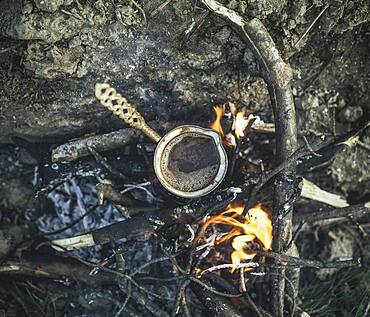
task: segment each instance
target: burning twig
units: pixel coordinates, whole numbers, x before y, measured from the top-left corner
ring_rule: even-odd
[[[295,151],[297,146],[297,137],[295,111],[292,92],[291,93],[290,81],[292,77],[292,72],[290,66],[283,61],[274,43],[264,25],[257,18],[247,22],[239,15],[235,12],[221,5],[217,1],[211,0],[203,0],[202,2],[212,11],[226,20],[233,26],[252,49],[261,66],[262,76],[267,82],[275,119],[276,150],[277,160],[278,164],[284,163]],[[274,228],[275,232],[274,236],[273,249],[277,252],[283,252],[285,247],[289,242],[292,232],[292,206],[286,205],[286,200],[294,195],[295,189],[295,170],[296,166],[295,162],[290,162],[279,175],[279,180],[276,184],[275,188],[274,207],[274,217],[275,215]],[[279,277],[277,283],[273,283],[273,305],[274,315],[279,316],[284,316],[284,298],[285,280]],[[279,272],[284,275],[286,271],[282,270]]]
[[[225,105],[217,105],[213,107],[216,116],[215,121],[211,123],[210,128],[216,131],[221,136],[223,145],[229,148],[233,148],[235,144],[235,141],[232,136],[226,135],[223,129],[221,122],[223,116],[225,111],[224,106]]]
[[[219,270],[226,269],[234,269],[232,270],[251,268],[255,268],[259,267],[259,263],[255,262],[249,262],[245,263],[240,263],[236,265],[232,264],[223,264],[215,266],[208,268],[201,272],[201,275]]]
[[[251,114],[246,118],[244,111],[237,111],[236,105],[230,103],[230,108],[233,119],[231,130],[231,132],[226,134],[223,129],[221,121],[225,113],[225,105],[217,105],[213,107],[216,117],[216,119],[212,122],[210,128],[218,132],[222,139],[223,145],[226,147],[237,149],[238,147],[238,141],[245,136],[245,131],[250,129],[252,125],[256,118],[255,116]]]
[[[232,103],[229,103],[230,113],[233,119],[232,124],[231,131],[225,135],[222,125],[221,120],[225,113],[225,105],[217,105],[213,107],[213,109],[216,115],[216,119],[212,123],[210,127],[217,132],[218,132],[222,140],[224,146],[233,150],[229,164],[227,175],[227,179],[231,179],[232,176],[233,178],[236,162],[239,155],[240,145],[240,140],[244,137],[246,132],[250,130],[256,118],[255,116],[251,114],[246,118],[244,111],[237,111],[236,105]]]
[[[267,213],[263,210],[262,206],[258,204],[249,210],[246,217],[242,216],[244,207],[243,203],[238,205],[229,205],[226,210],[218,215],[212,216],[206,221],[201,230],[201,235],[203,236],[209,226],[219,224],[231,226],[231,230],[225,235],[217,238],[216,243],[219,244],[231,240],[231,244],[234,251],[231,253],[232,271],[234,271],[238,268],[241,261],[252,260],[257,253],[253,251],[247,251],[246,248],[252,241],[259,241],[265,250],[269,250],[271,248],[272,238],[272,224]]]
[[[258,251],[255,255],[264,256],[273,259],[280,263],[276,266],[278,267],[301,268],[306,267],[322,269],[325,268],[331,268],[335,269],[347,267],[360,266],[360,259],[340,259],[333,261],[321,261],[305,259],[300,258],[277,253],[270,251]],[[235,266],[232,264],[223,264],[211,267],[201,272],[201,275],[219,270],[228,269],[248,269],[262,267],[275,267],[275,264],[262,263],[256,262],[250,262],[246,263],[241,263]]]

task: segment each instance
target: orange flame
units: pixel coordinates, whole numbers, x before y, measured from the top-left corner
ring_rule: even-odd
[[[234,147],[234,144],[233,143],[225,134],[222,127],[221,120],[224,114],[224,107],[221,105],[217,105],[213,107],[213,109],[216,115],[216,118],[214,122],[210,124],[211,129],[212,129],[218,133],[221,137],[223,145],[230,148]]]
[[[257,253],[245,250],[248,245],[248,243],[257,239],[262,245],[265,250],[271,249],[272,241],[272,223],[267,213],[263,209],[261,205],[257,204],[247,212],[246,217],[241,216],[245,205],[229,205],[226,210],[218,215],[210,217],[203,226],[201,234],[203,235],[208,227],[212,224],[220,224],[229,225],[233,228],[228,233],[217,240],[218,245],[233,238],[231,245],[234,250],[231,255],[231,259],[233,266],[232,272],[236,269],[237,265],[246,260],[252,260]]]
[[[238,112],[235,117],[235,120],[232,128],[238,140],[245,136],[244,131],[251,123],[253,119],[254,122],[255,118],[251,113],[246,119],[244,112]]]
[[[233,115],[234,119],[232,127],[232,131],[238,140],[239,139],[245,136],[244,132],[247,127],[255,118],[252,114],[246,119],[244,112],[237,112],[235,104],[230,103],[230,107],[232,115]],[[223,130],[221,122],[223,116],[225,112],[225,109],[223,105],[217,105],[213,107],[213,109],[216,115],[216,120],[211,124],[210,128],[218,132],[222,139],[224,146],[231,147],[235,147],[235,142],[233,142],[232,136],[226,135]]]

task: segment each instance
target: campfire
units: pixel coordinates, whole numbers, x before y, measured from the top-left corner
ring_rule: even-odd
[[[245,204],[228,204],[226,209],[217,215],[209,216],[202,225],[200,236],[204,238],[208,227],[212,226],[217,227],[216,225],[226,225],[229,229],[226,231],[220,230],[215,241],[216,245],[231,241],[231,246],[233,250],[231,256],[232,271],[234,271],[242,261],[248,261],[253,259],[256,254],[251,247],[254,242],[258,241],[264,250],[270,250],[272,243],[272,222],[268,214],[264,209],[261,204],[257,204],[248,210],[246,216],[242,216]],[[232,122],[230,133],[225,133],[222,124],[222,119],[225,114],[226,105],[217,105],[213,107],[216,118],[209,126],[221,135],[223,146],[234,149],[237,145],[236,141],[245,136],[245,130],[251,126],[256,118],[251,114],[246,118],[244,111],[238,111],[235,104],[229,102],[230,115]],[[244,268],[247,271],[251,269]]]
[[[126,241],[151,241],[163,236],[168,249],[175,232],[175,245],[169,255],[164,248],[165,258],[153,262],[170,261],[176,274],[189,276],[190,280],[181,284],[179,289],[186,288],[190,283],[193,293],[206,302],[211,298],[216,302],[220,300],[212,295],[221,293],[212,287],[213,292],[208,292],[209,279],[216,280],[215,285],[228,285],[223,296],[237,297],[248,292],[245,274],[263,275],[270,272],[264,267],[266,256],[282,265],[300,265],[323,266],[319,261],[303,260],[272,251],[273,232],[272,210],[259,202],[254,191],[258,190],[268,182],[269,178],[248,179],[246,183],[237,183],[235,175],[236,171],[235,162],[239,157],[239,150],[244,147],[243,138],[249,136],[259,118],[240,110],[234,103],[213,106],[215,118],[209,129],[189,124],[175,127],[162,137],[149,126],[133,105],[108,84],[96,84],[96,95],[100,103],[133,127],[141,130],[157,144],[153,156],[155,175],[159,181],[130,184],[126,184],[124,189],[117,191],[111,182],[100,180],[98,196],[101,205],[106,199],[112,203],[129,218],[84,234],[66,238],[58,238],[51,241],[51,246],[56,250],[61,252],[102,245],[122,239]],[[125,209],[125,194],[136,191],[144,192],[150,202],[164,206],[159,213],[155,207],[136,216],[129,208]],[[114,258],[117,266],[121,263],[118,256],[122,253],[122,249],[117,249],[111,256],[94,265],[89,275],[98,275],[101,270],[106,270]],[[306,180],[302,192],[306,197],[319,200],[329,196],[332,202],[333,195],[312,187]],[[114,174],[115,172],[91,145],[95,139],[90,137],[82,147],[86,146],[97,161]],[[125,276],[130,280],[144,268],[151,265],[151,261]],[[176,201],[177,206],[168,208],[169,202],[173,205],[174,196],[189,199],[180,203]],[[356,260],[341,261],[339,265],[356,265]],[[289,210],[289,205],[286,201],[278,210]],[[67,149],[78,148],[74,140]],[[183,289],[178,296],[185,298]],[[221,306],[230,305],[226,302],[221,301]],[[226,280],[232,276],[230,285]],[[285,219],[283,213],[278,219]],[[231,176],[225,179],[226,172]],[[64,147],[57,151],[66,151]],[[239,282],[234,281],[239,275]],[[240,193],[249,192],[247,196]],[[280,226],[279,221],[273,224]],[[217,270],[217,274],[209,274]]]
[[[242,216],[242,213],[245,207],[243,204],[229,204],[226,210],[217,215],[209,217],[202,226],[201,232],[201,236],[205,236],[208,226],[225,225],[229,228],[225,231],[221,229],[215,240],[216,245],[231,241],[231,245],[233,250],[231,254],[232,271],[234,271],[242,261],[248,261],[253,259],[257,253],[252,250],[252,243],[258,241],[264,250],[270,250],[272,242],[272,223],[268,214],[259,203],[252,208],[249,209],[246,216]]]
[[[0,56],[17,53],[16,58],[3,62],[2,116],[10,121],[11,132],[3,130],[2,137],[14,143],[11,154],[1,155],[0,174],[4,173],[1,183],[5,198],[0,199],[0,316],[135,316],[176,317],[205,316],[228,317],[256,316],[261,317],[314,316],[332,302],[322,304],[314,287],[316,302],[305,299],[302,285],[310,287],[313,275],[343,268],[360,269],[360,256],[366,260],[370,207],[367,194],[360,198],[354,197],[340,164],[331,172],[346,185],[337,186],[327,177],[326,166],[340,154],[359,145],[369,152],[368,137],[364,132],[370,125],[364,115],[359,125],[351,118],[364,114],[356,101],[348,110],[333,94],[310,88],[321,74],[328,65],[317,65],[309,76],[295,65],[301,86],[292,88],[293,70],[280,55],[278,47],[282,48],[287,59],[299,49],[328,5],[304,31],[303,27],[317,13],[318,3],[305,10],[295,7],[280,21],[277,14],[241,7],[243,16],[215,0],[189,1],[81,1],[48,1],[17,1],[13,19],[8,15],[12,1],[6,0],[3,5],[5,21],[0,29],[7,36],[21,36],[19,43],[12,38],[8,47],[1,47]],[[316,130],[320,123],[313,122],[321,115],[334,126],[332,130]],[[346,297],[351,283],[345,280],[326,293],[336,294],[343,288]],[[350,171],[369,182],[366,173],[359,173],[360,160],[353,160]],[[359,303],[363,306],[355,315],[369,315],[368,293]],[[346,1],[327,10],[348,13]],[[342,29],[333,23],[330,32],[320,31],[321,39]],[[352,23],[357,37],[366,32],[366,27]],[[201,45],[197,32],[213,32]],[[263,16],[274,33],[270,33],[254,13]],[[319,45],[314,60],[322,61],[324,49]],[[327,104],[325,112],[312,115],[324,100]],[[272,41],[274,37],[285,40],[278,46]],[[40,15],[48,23],[35,23]],[[168,24],[159,25],[168,13]],[[309,113],[311,117],[312,128],[305,120]],[[3,311],[10,297],[13,304]],[[40,141],[45,130],[49,138]],[[333,192],[318,186],[332,186]],[[18,122],[18,113],[27,120]],[[305,61],[301,54],[295,63]],[[59,27],[69,32],[59,34]],[[338,41],[338,52],[344,51]],[[301,106],[295,113],[295,102]],[[337,116],[342,121],[335,126]],[[74,118],[74,111],[82,112]]]
[[[214,112],[216,116],[214,122],[210,125],[211,129],[215,130],[221,136],[222,140],[224,146],[230,148],[236,148],[236,140],[240,140],[241,138],[245,136],[245,131],[252,125],[256,118],[251,114],[247,117],[245,117],[245,113],[242,111],[237,111],[236,105],[232,103],[227,103],[230,110],[228,117],[232,117],[233,121],[230,133],[225,134],[224,130],[222,126],[222,119],[225,114],[225,109],[226,105],[217,105],[213,107]]]

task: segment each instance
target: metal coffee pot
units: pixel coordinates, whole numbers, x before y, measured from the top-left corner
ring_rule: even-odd
[[[157,143],[154,156],[154,167],[155,173],[159,181],[168,192],[183,198],[196,198],[206,195],[216,189],[223,180],[226,174],[228,166],[228,159],[219,134],[213,130],[193,125],[184,125],[176,127],[162,137],[146,123],[141,114],[120,94],[108,84],[102,84],[98,83],[95,87],[95,95],[102,105],[110,110],[125,122],[131,126],[140,130]]]

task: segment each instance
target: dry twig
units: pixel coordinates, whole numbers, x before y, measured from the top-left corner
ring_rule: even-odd
[[[328,192],[322,189],[313,183],[304,178],[303,179],[302,184],[301,197],[313,200],[324,203],[331,206],[340,208],[345,207],[349,206],[348,205],[347,201],[339,195]]]

